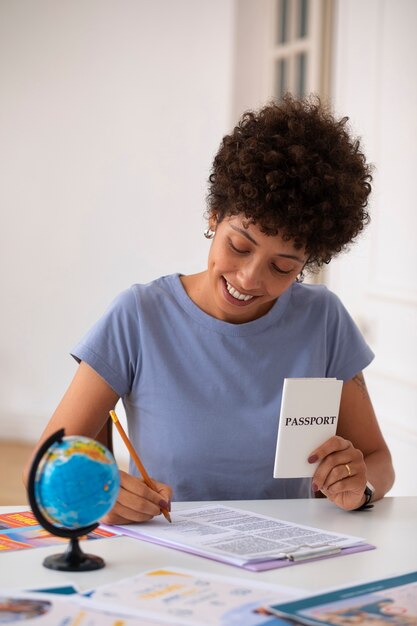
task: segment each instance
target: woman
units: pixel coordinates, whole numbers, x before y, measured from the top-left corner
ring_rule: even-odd
[[[116,505],[104,520],[109,524],[147,521],[168,506],[171,500],[213,500],[303,497],[321,493],[345,510],[359,509],[372,498],[379,499],[391,488],[394,477],[390,454],[380,431],[361,371],[369,364],[374,356],[338,298],[321,285],[301,285],[303,273],[321,266],[347,247],[370,221],[366,209],[372,176],[358,142],[349,136],[345,119],[337,121],[319,101],[288,98],[245,115],[230,135],[225,136],[214,160],[209,189],[208,229],[204,235],[212,239],[207,269],[189,277],[177,274],[158,279],[146,285],[135,285],[121,294],[72,352],[80,365],[69,388],[43,434],[41,441],[62,426],[67,433],[96,437],[119,398],[124,400],[130,437],[149,472],[158,480],[155,491],[147,487],[131,467],[131,474],[121,472],[121,490]],[[310,453],[309,462],[318,464],[313,479],[274,480],[272,476],[283,380],[287,377],[334,377],[344,380],[337,434]]]

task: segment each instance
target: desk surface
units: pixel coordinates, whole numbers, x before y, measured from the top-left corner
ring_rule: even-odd
[[[387,497],[376,504],[372,510],[359,512],[345,512],[323,499],[311,499],[226,502],[222,504],[249,510],[292,522],[313,526],[332,531],[364,537],[366,541],[376,546],[375,550],[300,564],[278,570],[255,573],[164,547],[125,537],[118,537],[83,543],[83,549],[103,557],[107,564],[105,568],[96,572],[80,573],[54,572],[43,567],[42,562],[46,555],[63,551],[62,545],[45,548],[37,548],[0,554],[0,586],[26,588],[55,585],[70,581],[83,590],[162,566],[182,567],[188,569],[303,588],[314,591],[326,587],[347,585],[361,580],[385,577],[417,569],[417,497]],[[172,515],[175,519],[175,510],[191,507],[191,503],[174,503]],[[0,513],[27,509],[27,507],[0,507]]]

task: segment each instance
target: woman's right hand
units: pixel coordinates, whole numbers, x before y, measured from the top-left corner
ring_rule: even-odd
[[[120,490],[115,506],[100,521],[109,525],[135,523],[147,521],[160,514],[162,507],[170,510],[170,506],[172,497],[172,491],[171,487],[163,483],[153,480],[155,486],[155,490],[151,489],[144,483],[143,479],[132,476],[124,471],[120,470]]]

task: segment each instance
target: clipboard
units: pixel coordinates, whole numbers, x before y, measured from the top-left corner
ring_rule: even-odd
[[[281,558],[272,558],[267,560],[248,562],[242,564],[238,564],[220,555],[210,554],[204,551],[185,545],[170,545],[150,536],[141,534],[136,530],[129,529],[129,526],[114,526],[100,525],[106,530],[112,527],[113,531],[125,536],[155,544],[160,545],[205,558],[244,569],[253,572],[259,572],[288,567],[303,563],[310,562],[352,554],[354,553],[376,549],[376,546],[368,543],[360,543],[356,545],[342,548],[334,546],[326,546],[327,550],[320,546],[320,550],[309,549],[309,555],[304,555],[299,551],[297,557],[295,551]]]
[[[265,571],[287,567],[303,563],[310,562],[352,554],[354,553],[376,549],[376,546],[368,543],[361,543],[361,544],[340,549],[336,551],[330,551],[320,554],[313,554],[307,558],[293,559],[288,558],[286,559],[278,559],[255,564],[248,564],[243,568],[250,571],[255,572]]]
[[[173,518],[173,524],[168,526],[161,520],[155,519],[148,523],[136,524],[111,527],[113,531],[123,535],[249,570],[253,572],[286,567],[315,560],[335,557],[376,548],[361,538],[294,523],[231,507],[210,504],[181,510]],[[265,529],[269,538],[264,536]]]

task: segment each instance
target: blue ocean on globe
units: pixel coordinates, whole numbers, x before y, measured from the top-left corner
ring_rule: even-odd
[[[80,436],[65,436],[59,441],[52,444],[43,457],[36,472],[34,493],[38,507],[49,522],[60,528],[77,529],[94,523],[106,514],[115,504],[120,486],[119,471],[114,458],[107,448],[95,440]]]

